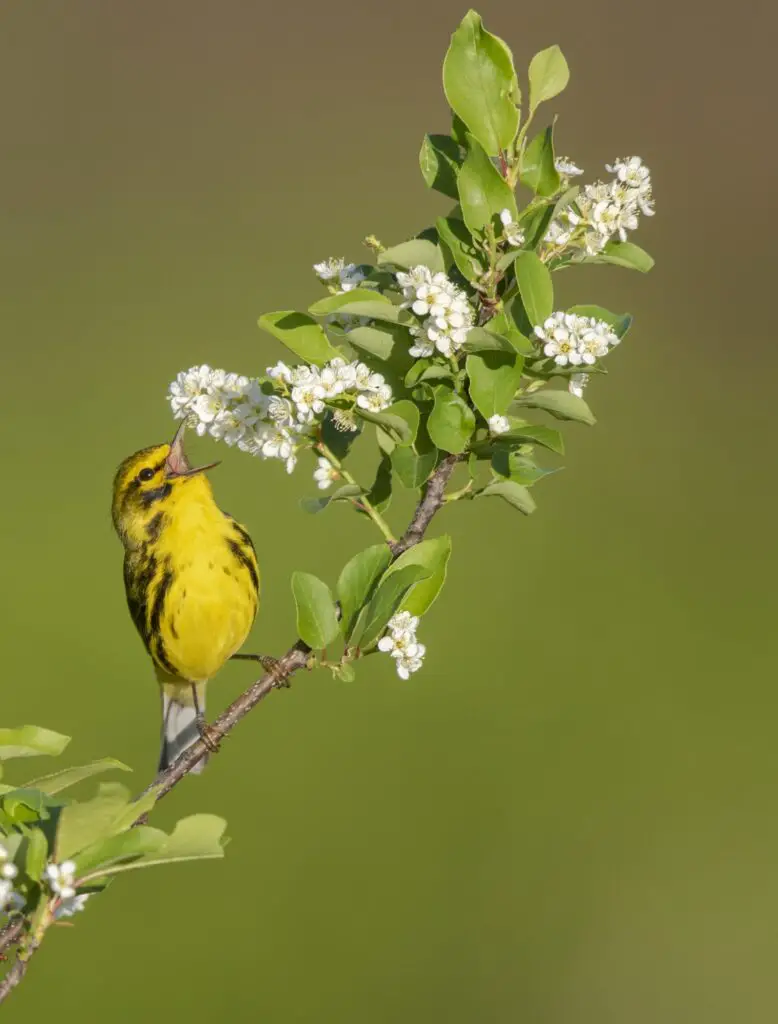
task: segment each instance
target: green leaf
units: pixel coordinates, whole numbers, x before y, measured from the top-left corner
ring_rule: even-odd
[[[89,801],[72,803],[64,807],[59,814],[54,849],[57,862],[70,858],[75,854],[98,840],[115,834],[124,829],[130,802],[130,794],[127,788],[117,783],[101,783],[98,788],[97,795]]]
[[[151,847],[150,851],[132,860],[110,865],[105,869],[101,866],[94,868],[92,872],[94,876],[108,876],[131,870],[184,861],[222,858],[224,854],[224,832],[227,824],[222,818],[209,814],[195,814],[179,821],[170,836],[164,836],[159,845],[155,845],[157,841],[156,830],[147,828],[135,845],[139,848],[145,845]]]
[[[602,253],[592,257],[587,257],[584,262],[608,263],[639,271],[645,273],[651,270],[654,265],[654,260],[647,252],[640,247],[630,242],[609,242]]]
[[[408,566],[420,566],[429,572],[429,576],[416,584],[399,606],[403,610],[407,610],[413,615],[421,616],[426,612],[436,599],[445,582],[447,567],[451,552],[451,539],[447,534],[437,538],[426,540],[408,549],[390,567],[386,574],[386,579],[395,573],[404,571]]]
[[[498,446],[506,444],[510,447],[516,444],[532,443],[540,445],[558,454],[564,454],[564,441],[559,431],[549,427],[517,421],[513,422],[511,430],[495,439],[494,443]]]
[[[400,607],[410,590],[422,580],[429,576],[429,570],[421,564],[408,565],[393,574],[386,573],[379,583],[368,606],[359,636],[355,633],[354,639],[363,652],[375,644],[386,627],[388,621]]]
[[[417,384],[429,380],[453,379],[453,373],[450,367],[444,366],[433,362],[427,358],[417,359],[404,378],[405,387],[412,388]]]
[[[538,205],[531,203],[522,213],[520,219],[521,228],[526,237],[525,248],[533,250],[537,248],[547,232],[548,226],[554,215],[555,208],[553,204],[544,201]]]
[[[562,467],[550,468],[539,467],[532,459],[517,452],[498,448],[492,453],[491,466],[495,473],[525,486],[532,486],[541,479],[560,471]]]
[[[511,55],[504,42],[484,29],[480,15],[470,10],[454,34],[443,64],[443,81],[445,94],[450,106],[488,153],[494,156],[511,145],[518,129],[520,93]]]
[[[360,496],[363,492],[363,489],[357,485],[351,484],[347,484],[338,488],[330,494],[321,495],[313,497],[307,497],[300,500],[300,505],[302,509],[310,514],[316,514],[322,511],[332,503],[342,501],[349,501]]]
[[[48,807],[57,804],[38,789],[26,787],[19,787],[10,790],[3,795],[0,805],[8,821],[15,823],[23,823],[49,818]]]
[[[489,485],[477,494],[478,498],[491,496],[500,497],[526,515],[531,514],[536,508],[535,501],[527,488],[511,480],[500,480]]]
[[[407,269],[420,265],[426,266],[433,272],[442,272],[445,268],[442,253],[437,245],[427,240],[416,238],[387,249],[378,255],[377,262],[379,266],[396,266]]]
[[[419,156],[419,163],[423,178],[428,187],[452,198],[458,199],[456,180],[462,157],[458,143],[449,136],[425,134]]]
[[[433,443],[439,448],[447,452],[458,454],[464,451],[475,428],[475,416],[467,404],[454,392],[443,384],[434,389],[434,405],[428,421],[428,432]]]
[[[116,769],[123,771],[132,771],[128,766],[117,760],[110,758],[103,758],[85,765],[66,769],[30,780],[25,784],[30,787],[34,787],[49,795],[57,793],[87,778],[100,773]]]
[[[62,753],[70,741],[70,737],[45,729],[35,726],[27,725],[21,727],[0,729],[0,761],[17,758],[44,755],[57,756]]]
[[[446,261],[448,270],[452,262],[467,281],[471,281],[483,274],[483,269],[478,252],[474,247],[472,237],[463,221],[453,217],[444,218],[440,216],[436,222],[436,226],[441,244],[444,249],[444,256],[447,252],[452,259]]]
[[[389,548],[383,543],[368,548],[357,554],[346,564],[341,572],[337,583],[336,592],[341,606],[343,630],[344,636],[349,639],[359,611],[371,597],[377,582],[388,566],[391,558]]]
[[[590,317],[603,321],[610,325],[615,333],[620,339],[624,337],[631,325],[633,319],[630,314],[617,314],[597,305],[577,305],[570,308],[569,312],[574,313],[579,316]]]
[[[481,327],[474,327],[469,330],[463,347],[465,351],[475,353],[489,351],[499,352],[516,355],[516,350],[508,337],[485,329]]]
[[[122,833],[99,840],[86,848],[75,857],[76,877],[81,878],[96,872],[98,868],[101,874],[108,867],[136,860],[146,854],[157,852],[168,839],[166,833],[156,828],[141,825]]]
[[[415,320],[408,310],[383,299],[379,300],[374,299],[369,301],[361,300],[350,303],[344,311],[353,316],[359,316],[394,324],[414,324]],[[350,331],[346,334],[348,339],[352,332]],[[339,354],[336,350],[335,355]]]
[[[365,326],[358,326],[347,330],[346,339],[348,343],[382,360],[390,359],[396,339],[391,334],[378,328]]]
[[[473,403],[486,420],[496,414],[504,415],[519,386],[523,367],[523,358],[515,354],[485,351],[479,354],[467,355],[466,365],[469,382],[469,393]]]
[[[331,668],[333,676],[343,682],[349,683],[354,681],[356,677],[356,674],[354,666],[352,662],[345,661]]]
[[[421,419],[414,445],[410,447],[397,447],[390,453],[392,467],[403,485],[411,490],[419,487],[427,480],[439,461],[440,454],[430,438],[427,429],[427,413],[425,408],[425,416]]]
[[[468,154],[462,166],[458,179],[458,189],[464,222],[471,233],[481,232],[497,218],[503,209],[508,209],[515,221],[518,216],[514,192],[500,174],[476,139],[470,137],[470,146]]]
[[[514,264],[517,284],[521,300],[521,305],[526,318],[526,324],[518,323],[519,329],[526,328],[521,333],[531,337],[534,326],[541,325],[553,313],[553,286],[550,272],[535,252],[523,251],[518,254]]]
[[[536,347],[516,327],[512,318],[503,310],[485,324],[484,329],[488,333],[497,335],[509,342],[513,350],[522,355],[533,355]]]
[[[411,444],[413,439],[413,432],[407,420],[403,415],[386,411],[378,413],[357,407],[353,411],[361,418],[379,426],[387,432],[396,444],[404,445]]]
[[[325,316],[356,302],[366,301],[370,302],[377,301],[391,306],[390,300],[379,291],[368,288],[355,288],[350,291],[329,295],[313,303],[309,308],[309,313],[315,316]]]
[[[560,176],[555,166],[555,159],[552,124],[534,137],[522,155],[519,176],[522,183],[531,189],[538,195],[544,197],[551,197],[559,190],[561,181]]]
[[[329,587],[314,575],[295,571],[292,576],[292,588],[297,611],[297,633],[313,650],[321,650],[333,641],[339,632],[339,623],[336,609]]]
[[[583,399],[572,394],[567,391],[543,389],[521,397],[516,401],[516,405],[541,409],[562,420],[569,420],[591,425],[595,424],[596,420],[589,407]]]
[[[531,114],[535,111],[538,105],[542,102],[552,98],[562,92],[568,84],[569,78],[569,70],[565,57],[557,44],[539,52],[532,58],[529,68],[529,101]]]
[[[48,848],[48,843],[45,833],[40,829],[34,828],[29,830],[26,837],[27,843],[25,853],[25,873],[34,881],[40,881],[47,862]]]
[[[293,311],[277,311],[260,316],[258,323],[261,328],[276,337],[295,354],[306,362],[320,366],[342,354],[331,345],[321,325],[308,315]]]

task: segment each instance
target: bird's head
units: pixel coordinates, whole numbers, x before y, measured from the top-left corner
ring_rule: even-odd
[[[114,478],[112,516],[115,528],[125,542],[141,541],[148,527],[159,513],[166,514],[185,493],[193,498],[211,494],[210,485],[203,475],[208,470],[216,466],[218,462],[196,467],[191,466],[184,451],[183,440],[186,425],[183,420],[171,442],[142,449],[125,459],[120,465]]]

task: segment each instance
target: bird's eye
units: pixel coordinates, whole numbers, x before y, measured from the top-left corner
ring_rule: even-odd
[[[145,482],[152,480],[155,474],[153,469],[147,467],[141,470],[138,475],[138,480]]]

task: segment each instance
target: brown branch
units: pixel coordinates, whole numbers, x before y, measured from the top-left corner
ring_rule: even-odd
[[[25,919],[22,917],[17,917],[13,919],[0,930],[0,957],[11,946],[15,944],[20,938],[25,927]]]
[[[424,494],[416,509],[411,522],[406,531],[398,541],[389,545],[395,559],[408,549],[421,541],[433,517],[443,504],[445,488],[457,463],[463,458],[459,455],[448,455],[439,465],[428,481]]]
[[[18,957],[0,984],[0,1004],[4,1001],[12,991],[23,979],[27,971],[31,957],[36,952],[39,947],[37,944],[30,944],[23,957]]]
[[[271,670],[256,681],[227,708],[210,726],[209,733],[210,740],[218,740],[227,735],[243,717],[274,689],[288,685],[289,678],[309,664],[311,648],[299,639],[278,661]],[[433,517],[443,505],[445,488],[457,463],[462,456],[449,455],[439,465],[430,478],[408,528],[399,540],[390,544],[393,562],[404,552],[421,541]],[[201,738],[193,744],[167,769],[159,773],[141,795],[141,797],[156,789],[156,800],[161,799],[175,787],[208,752],[208,744]],[[30,944],[21,957],[18,957],[0,984],[0,1002],[4,1001],[25,976],[30,958],[39,946]],[[24,930],[25,922],[22,917],[0,929],[0,953],[18,940]],[[148,819],[146,813],[136,820],[135,826],[143,823]]]
[[[303,641],[299,640],[280,660],[275,667],[254,683],[229,706],[212,724],[211,735],[216,739],[228,734],[244,716],[274,689],[286,684],[291,676],[308,664],[311,649]],[[421,541],[432,519],[443,504],[445,487],[461,455],[448,455],[439,465],[430,478],[409,526],[400,539],[390,545],[394,561],[405,551]],[[141,795],[146,795],[152,788],[158,788],[157,800],[161,799],[185,777],[207,752],[207,745],[201,738],[191,746],[168,768],[159,774]],[[146,819],[145,815],[135,823],[142,824]]]

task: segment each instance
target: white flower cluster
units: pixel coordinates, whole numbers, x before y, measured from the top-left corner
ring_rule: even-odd
[[[350,263],[346,264],[344,258],[331,258],[313,265],[314,272],[322,282],[330,284],[334,287],[337,281],[339,293],[347,292],[356,289],[365,278],[365,274],[356,264]]]
[[[200,436],[205,434],[255,455],[285,461],[287,472],[292,473],[297,461],[296,452],[330,400],[337,399],[349,401],[360,408],[379,413],[392,403],[392,392],[381,374],[374,373],[363,363],[336,358],[323,368],[302,364],[291,368],[282,362],[266,370],[278,392],[269,396],[263,392],[257,380],[204,365],[182,371],[170,385],[168,397],[175,419],[187,419]],[[345,409],[335,412],[353,431],[357,424]]]
[[[554,313],[544,321],[543,326],[534,326],[534,333],[544,343],[543,350],[545,355],[553,358],[558,365],[563,366],[592,365],[621,341],[609,324],[593,317],[587,317],[559,311]]]
[[[574,204],[564,210],[549,225],[544,241],[558,249],[571,245],[580,248],[588,255],[595,255],[602,251],[607,242],[617,236],[623,242],[627,240],[628,232],[638,228],[640,213],[650,217],[655,213],[650,172],[638,156],[617,160],[605,168],[615,175],[614,180],[586,185]],[[568,168],[576,166],[566,161]]]
[[[501,211],[500,218],[503,228],[504,237],[508,244],[517,248],[523,246],[525,242],[525,236],[518,224],[513,220],[513,216],[510,210],[506,208]]]
[[[49,888],[60,899],[54,914],[55,919],[70,917],[77,912],[82,911],[91,893],[83,893],[76,896],[75,879],[75,862],[67,860],[59,864],[52,862],[46,865],[45,874]]]
[[[398,272],[395,277],[402,290],[405,306],[409,306],[417,316],[426,318],[420,326],[410,328],[416,340],[409,353],[418,358],[431,356],[437,351],[449,358],[463,346],[474,323],[474,312],[465,294],[442,272],[433,273],[427,266],[419,265],[406,272]]]
[[[16,891],[13,886],[13,882],[18,873],[17,867],[10,861],[8,850],[0,844],[0,911],[15,910],[24,905],[24,900]]]
[[[395,660],[397,673],[400,678],[407,680],[411,674],[419,670],[422,666],[427,647],[417,641],[416,632],[419,622],[419,618],[404,610],[396,614],[388,621],[386,634],[378,641],[378,649],[385,653],[389,653]]]

